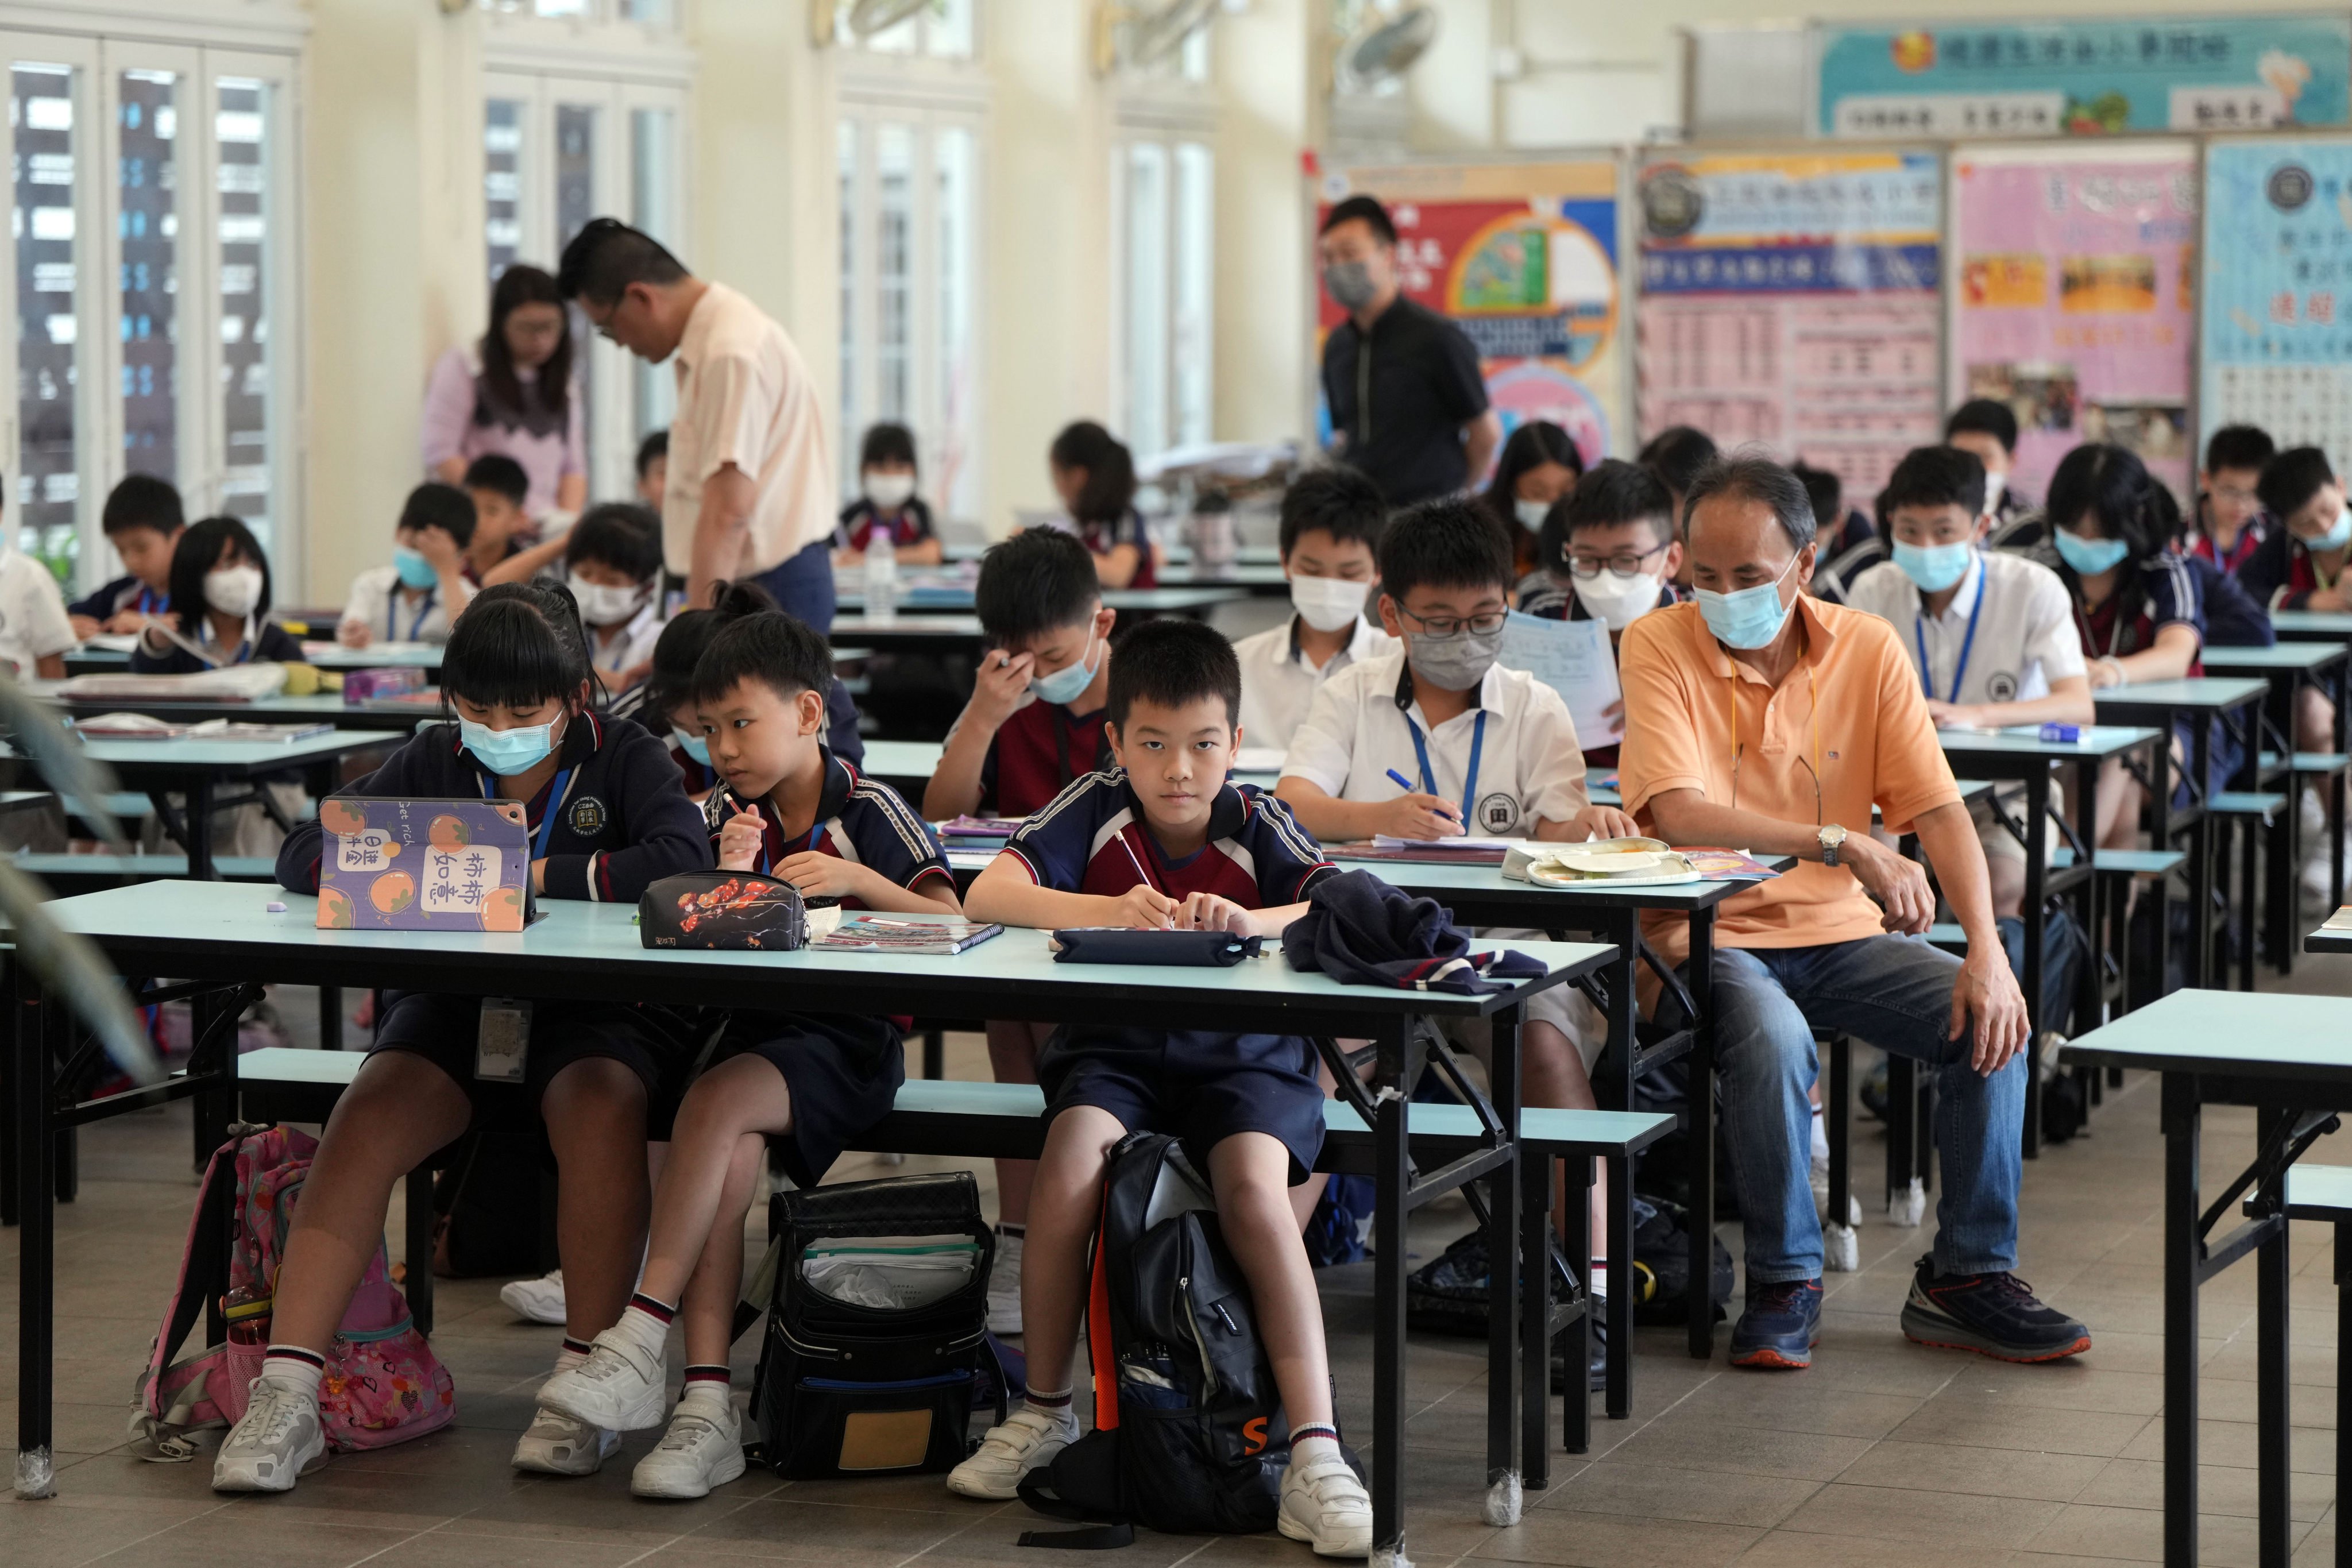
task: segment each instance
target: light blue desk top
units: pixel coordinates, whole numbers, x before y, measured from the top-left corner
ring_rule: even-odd
[[[1143,589],[1106,590],[1102,595],[1105,605],[1116,610],[1147,613],[1188,613],[1249,597],[1247,586],[1236,583],[1230,585],[1208,584],[1174,585]],[[974,599],[970,590],[939,586],[912,588],[900,598],[897,606],[901,615],[916,615],[931,620],[934,611],[964,612],[971,610]],[[855,589],[836,589],[836,604],[844,613],[864,610],[862,579]]]
[[[2352,612],[2281,611],[2272,612],[2271,618],[2274,631],[2281,636],[2333,637],[2352,639]]]
[[[977,616],[951,614],[902,613],[889,620],[873,620],[861,615],[844,614],[836,617],[829,635],[832,644],[857,646],[868,640],[908,639],[968,640],[977,647],[985,637]]]
[[[2193,678],[2107,688],[2094,692],[2095,703],[2121,710],[2159,707],[2199,711],[2224,710],[2259,699],[2268,691],[2267,681],[2242,678]]]
[[[303,660],[320,668],[341,670],[384,668],[415,668],[438,669],[446,649],[440,644],[423,645],[398,645],[365,649],[352,649],[335,646],[305,652]],[[121,663],[128,669],[128,652],[86,646],[70,651],[68,657],[77,661]]]
[[[2037,756],[2062,760],[2110,755],[2158,738],[2159,731],[2144,728],[2095,725],[2083,727],[2079,740],[2071,742],[2042,740],[2036,726],[2000,730],[1989,733],[1948,728],[1937,731],[1938,743],[1948,754]]]
[[[2199,657],[2206,668],[2223,672],[2293,670],[2314,670],[2352,655],[2352,647],[2317,642],[2285,642],[2268,647],[2206,647]]]
[[[842,981],[875,988],[871,1005],[909,1008],[942,993],[1003,998],[1055,993],[1066,1005],[1075,994],[1181,1006],[1189,1000],[1226,1007],[1303,1008],[1357,1015],[1485,1016],[1499,1005],[1496,999],[1343,984],[1319,973],[1291,970],[1273,944],[1263,958],[1228,968],[1062,964],[1053,961],[1044,931],[1013,928],[974,949],[951,956],[877,953],[811,948],[787,952],[647,950],[641,942],[634,907],[550,899],[540,903],[543,918],[520,934],[315,929],[316,899],[251,886],[172,880],[56,900],[47,908],[65,929],[145,953],[171,952],[217,965],[268,955],[280,966],[311,956],[384,960],[388,984],[466,991],[508,986],[526,994],[588,994],[639,985],[657,994],[709,986],[710,1005],[740,1006],[740,987],[764,975],[776,984],[766,1004],[793,1006],[793,978],[824,976],[830,982],[801,1005],[840,1007]],[[1580,973],[1612,956],[1604,944],[1513,941],[1507,945],[1545,963],[1548,976]],[[585,991],[562,988],[593,974],[597,984]],[[289,906],[282,913],[266,910],[272,898]]]
[[[173,737],[153,740],[88,740],[82,747],[89,757],[119,771],[159,766],[179,770],[215,769],[233,773],[258,766],[289,766],[325,760],[358,750],[392,743],[383,731],[340,731],[294,741],[210,740]],[[19,755],[13,746],[0,745],[0,757]]]
[[[2315,1078],[2338,1081],[2352,1090],[2352,1002],[2337,996],[2183,989],[2071,1041],[2061,1052],[2063,1063],[2262,1077]]]
[[[868,775],[887,780],[929,780],[936,771],[943,748],[941,742],[928,742],[869,740],[865,742],[865,758],[859,768]],[[920,801],[912,802],[919,807]]]

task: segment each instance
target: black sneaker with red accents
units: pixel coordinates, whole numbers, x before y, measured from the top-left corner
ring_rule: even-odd
[[[2012,1363],[2047,1363],[2084,1352],[2092,1347],[2087,1327],[2041,1302],[2024,1282],[2007,1271],[1972,1275],[1937,1275],[1931,1256],[1920,1258],[1900,1321],[1906,1338],[1924,1345],[1965,1350]]]

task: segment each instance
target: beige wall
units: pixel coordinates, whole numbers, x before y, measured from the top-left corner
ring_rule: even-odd
[[[1221,440],[1270,440],[1307,435],[1313,395],[1309,344],[1314,300],[1304,263],[1311,197],[1300,154],[1322,141],[1323,99],[1317,82],[1326,69],[1320,0],[1256,0],[1248,12],[1222,17],[1217,26],[1215,71],[1222,100],[1216,157],[1215,228],[1214,434]]]

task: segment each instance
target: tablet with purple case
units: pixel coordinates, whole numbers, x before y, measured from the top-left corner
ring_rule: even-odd
[[[518,801],[341,797],[321,801],[319,816],[323,832],[317,924],[320,929],[520,931],[535,915],[530,872],[531,853],[524,805]]]

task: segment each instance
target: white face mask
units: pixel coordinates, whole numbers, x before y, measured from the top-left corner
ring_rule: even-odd
[[[1622,631],[1636,619],[1657,606],[1664,574],[1644,574],[1628,578],[1605,570],[1591,579],[1574,579],[1574,591],[1578,600],[1612,632]]]
[[[1538,531],[1550,510],[1553,503],[1523,500],[1517,500],[1514,503],[1515,514],[1520,525],[1529,532]]]
[[[248,564],[215,569],[206,574],[205,584],[205,600],[210,608],[222,614],[241,617],[252,616],[260,600],[264,579],[259,568]]]
[[[878,509],[885,511],[895,511],[903,507],[913,496],[916,486],[915,476],[909,473],[872,472],[863,476],[863,488],[866,497]]]
[[[2006,475],[1988,472],[1982,510],[1984,515],[1989,517],[1996,514],[2005,489]]]
[[[569,575],[567,585],[579,605],[583,621],[591,626],[603,627],[621,624],[634,616],[643,604],[645,590],[641,587],[621,587],[590,583],[575,573]]]
[[[1295,609],[1311,628],[1331,634],[1346,629],[1360,617],[1370,584],[1335,578],[1295,576],[1290,580],[1290,594]]]

